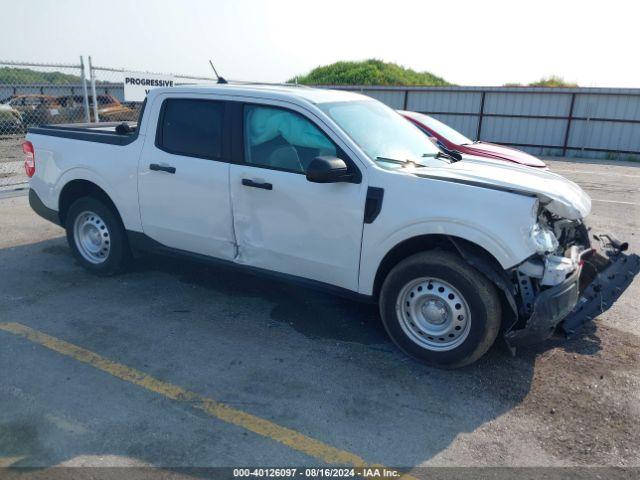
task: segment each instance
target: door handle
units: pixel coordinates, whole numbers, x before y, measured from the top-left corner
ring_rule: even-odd
[[[163,171],[168,173],[175,174],[176,170],[176,168],[172,166],[168,166],[153,163],[149,165],[149,169],[153,171]]]
[[[242,179],[242,185],[250,187],[258,188],[268,190],[272,190],[273,188],[272,184],[271,183],[263,182],[265,183],[258,182],[248,179]]]

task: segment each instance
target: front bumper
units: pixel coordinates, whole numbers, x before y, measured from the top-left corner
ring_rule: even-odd
[[[635,277],[640,271],[640,256],[633,254],[627,255],[619,251],[618,254],[609,258],[609,262],[602,270],[598,271],[594,261],[590,261],[583,270],[592,267],[596,276],[589,283],[585,282],[576,306],[559,326],[567,336],[571,336],[584,324],[609,309],[614,303],[630,285]],[[581,283],[587,276],[585,271],[581,277]]]
[[[609,309],[628,287],[640,270],[640,257],[635,254],[626,255],[619,246],[621,242],[607,241],[602,244],[573,274],[560,284],[541,292],[535,300],[531,314],[523,328],[509,330],[504,333],[504,337],[510,347],[531,344],[547,339],[559,328],[568,336],[575,333],[582,325]],[[593,237],[598,240],[602,238],[610,239],[614,237]]]
[[[504,336],[510,346],[525,345],[535,343],[546,339],[553,334],[557,326],[566,316],[570,314],[578,303],[581,268],[579,267],[571,276],[562,283],[544,291],[537,296],[531,314],[524,328],[507,331]]]

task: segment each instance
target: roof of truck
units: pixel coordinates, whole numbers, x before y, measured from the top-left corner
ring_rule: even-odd
[[[203,93],[208,92],[217,94],[222,93],[230,95],[248,95],[258,97],[284,99],[295,97],[315,104],[344,101],[365,100],[371,98],[363,95],[348,91],[319,88],[313,88],[293,85],[289,86],[285,85],[261,84],[230,84],[200,85],[187,85],[165,88],[156,88],[150,91],[157,94],[164,93],[191,92]]]

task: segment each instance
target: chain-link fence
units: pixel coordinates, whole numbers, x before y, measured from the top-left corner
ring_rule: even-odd
[[[157,75],[171,78],[174,85],[203,84],[216,84],[216,79],[209,77],[172,74],[165,73],[136,71],[117,68],[98,66],[93,65],[90,56],[88,62],[90,85],[89,100],[91,104],[91,120],[95,121],[96,116],[100,122],[112,121],[136,121],[142,104],[142,100],[128,99],[125,94],[125,80],[128,75],[144,76],[149,75]],[[96,99],[97,108],[93,108],[93,98]]]
[[[130,74],[151,75],[163,75],[172,79],[174,85],[215,83],[216,79],[211,77],[153,73],[92,65],[89,56],[85,75],[84,61],[81,56],[79,64],[50,64],[4,61],[0,60],[0,190],[22,186],[28,181],[23,169],[23,156],[21,147],[27,128],[48,124],[92,122],[137,121],[142,103],[140,99],[132,100],[125,97],[125,77]]]
[[[12,188],[26,182],[22,164],[22,156],[21,144],[28,127],[49,124],[87,121],[88,85],[85,81],[83,63],[81,58],[79,64],[13,62],[0,60],[0,188]]]

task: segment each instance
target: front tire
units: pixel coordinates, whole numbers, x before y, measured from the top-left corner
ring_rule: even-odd
[[[130,258],[130,251],[123,225],[117,213],[102,201],[93,197],[83,197],[76,200],[70,207],[66,216],[65,224],[67,240],[73,254],[83,267],[95,274],[104,275],[111,275],[122,271]]]
[[[379,305],[384,326],[392,340],[406,353],[427,363],[444,368],[456,368],[471,364],[482,356],[493,344],[500,328],[501,318],[501,305],[495,286],[485,277],[457,255],[443,251],[429,251],[413,255],[400,262],[387,276],[381,289]]]

